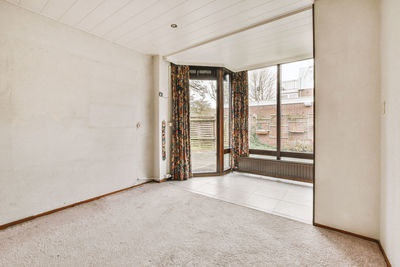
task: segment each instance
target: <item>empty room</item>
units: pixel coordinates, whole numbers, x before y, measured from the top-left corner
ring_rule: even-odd
[[[400,266],[400,88],[396,77],[400,72],[400,2],[396,0],[0,0],[0,266],[364,266]]]

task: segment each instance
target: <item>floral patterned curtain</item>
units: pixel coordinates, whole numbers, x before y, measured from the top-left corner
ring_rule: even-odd
[[[189,97],[189,66],[180,66],[171,64],[171,78],[172,100],[172,120],[173,124],[172,133],[171,160],[171,173],[172,179],[179,180],[186,180],[192,176],[190,150],[190,108]]]
[[[248,138],[248,74],[246,70],[241,72],[233,73],[232,76],[232,116],[231,120],[232,134],[232,165],[233,169],[237,169],[239,164],[239,157],[246,157],[249,155]]]

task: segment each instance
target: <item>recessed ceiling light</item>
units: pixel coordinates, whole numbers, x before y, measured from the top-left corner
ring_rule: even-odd
[[[177,28],[179,26],[176,24],[171,24],[171,28]]]

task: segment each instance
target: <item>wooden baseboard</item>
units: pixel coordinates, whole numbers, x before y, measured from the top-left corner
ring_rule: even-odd
[[[76,206],[100,199],[104,197],[108,196],[124,191],[137,187],[141,186],[148,183],[153,182],[151,181],[147,181],[142,183],[122,189],[109,193],[99,196],[95,197],[82,201],[65,206],[45,212],[35,215],[31,216],[15,221],[6,224],[0,225],[0,230],[3,230],[9,227],[29,221],[33,220],[37,218],[51,214],[60,211]]]
[[[158,183],[162,183],[167,181],[171,179],[172,178],[166,178],[159,180],[154,180]]]
[[[353,236],[359,238],[369,241],[377,243],[380,250],[383,255],[385,261],[388,267],[391,267],[391,265],[383,248],[379,240],[365,236],[350,232],[336,228],[320,224],[314,222],[313,224],[314,226],[330,230]]]
[[[327,229],[335,231],[346,234],[353,236],[370,241],[375,242],[380,242],[376,239],[372,238],[361,235],[354,233],[343,230],[320,224],[314,222],[313,225],[318,227]]]
[[[382,246],[380,242],[381,241],[378,241],[378,245],[384,257],[386,263],[388,267],[392,267],[392,266]]]

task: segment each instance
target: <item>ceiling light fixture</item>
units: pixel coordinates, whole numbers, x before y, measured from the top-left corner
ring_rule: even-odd
[[[171,24],[171,26],[170,24],[171,28],[177,28],[179,26],[176,24]]]

